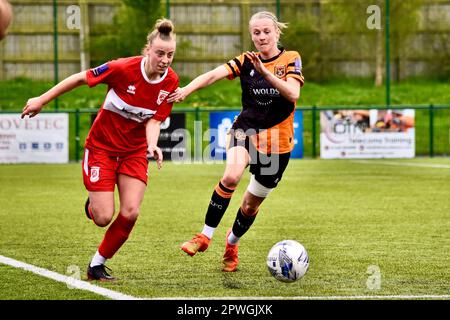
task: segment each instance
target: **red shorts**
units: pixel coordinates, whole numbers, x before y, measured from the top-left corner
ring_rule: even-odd
[[[89,191],[114,191],[119,173],[130,176],[140,180],[147,184],[148,174],[148,161],[145,152],[134,153],[119,157],[110,155],[102,150],[96,149],[89,149],[85,148],[84,158],[82,162],[83,179],[85,187]]]

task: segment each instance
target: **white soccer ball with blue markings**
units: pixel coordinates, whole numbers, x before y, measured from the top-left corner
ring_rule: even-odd
[[[293,282],[303,277],[307,271],[309,266],[309,258],[306,250],[302,244],[294,240],[284,240],[275,244],[271,249],[267,257],[267,266],[270,273],[278,280],[285,282]]]

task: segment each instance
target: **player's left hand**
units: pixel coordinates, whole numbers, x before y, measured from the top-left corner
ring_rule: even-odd
[[[162,167],[163,158],[163,154],[160,148],[155,145],[156,146],[149,146],[148,149],[148,153],[147,157],[150,158],[154,158],[157,164],[158,169],[161,169]]]
[[[245,54],[250,60],[258,73],[264,76],[268,71],[265,67],[262,62],[256,54],[255,52],[251,51],[247,51]]]

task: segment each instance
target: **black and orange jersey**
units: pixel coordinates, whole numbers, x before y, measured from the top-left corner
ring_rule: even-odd
[[[292,151],[294,146],[293,131],[293,120],[296,103],[291,102],[282,96],[279,91],[275,88],[258,73],[249,59],[245,54],[241,55],[229,61],[225,65],[229,73],[228,78],[233,79],[240,77],[242,92],[242,110],[233,125],[233,129],[240,129],[247,132],[254,130],[261,133],[251,139],[255,144],[258,150],[265,153],[286,153]],[[297,79],[302,87],[304,83],[304,78],[302,72],[302,67],[301,58],[298,52],[294,51],[286,51],[281,47],[281,52],[276,56],[268,60],[264,60],[260,58],[266,68],[279,78],[286,81],[290,77]],[[269,131],[277,131],[275,136]],[[262,132],[263,129],[269,129]]]

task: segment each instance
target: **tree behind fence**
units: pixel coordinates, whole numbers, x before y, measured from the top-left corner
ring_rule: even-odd
[[[305,74],[309,80],[321,81],[346,76],[374,77],[378,66],[384,65],[384,0],[327,1],[319,0],[292,1],[281,1],[281,21],[288,22],[290,26],[282,37],[282,43],[288,49],[297,50],[302,54]],[[260,1],[256,3],[245,1],[189,1],[171,0],[170,18],[174,21],[178,38],[178,46],[174,67],[180,75],[192,77],[223,63],[245,50],[253,49],[248,30],[248,19],[254,13],[265,9],[276,13],[276,1]],[[398,80],[414,76],[435,76],[448,79],[450,72],[450,24],[450,2],[440,0],[409,0],[405,1],[391,1],[392,21],[391,34],[393,78]],[[131,32],[123,32],[124,25],[117,22],[116,14],[120,12],[121,0],[59,0],[58,5],[59,73],[61,78],[120,55],[107,47],[116,41],[119,33],[128,38],[135,36],[144,45],[143,37],[154,24],[149,22],[148,30],[132,33],[134,26],[130,26]],[[44,0],[12,0],[15,17],[8,36],[0,45],[0,80],[20,77],[53,80],[53,12],[52,1]],[[381,30],[369,30],[366,23],[370,15],[366,12],[369,5],[378,5],[381,10]],[[79,28],[73,25],[74,6],[79,8],[82,20]],[[139,49],[126,54],[141,54]],[[162,9],[167,1],[161,1]]]

